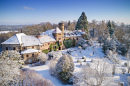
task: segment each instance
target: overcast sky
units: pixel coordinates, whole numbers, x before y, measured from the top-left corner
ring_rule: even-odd
[[[96,21],[107,20],[113,20],[116,22],[123,22],[126,24],[130,24],[130,0],[0,0],[0,25],[10,25],[33,24],[37,24],[42,22],[46,22],[57,23],[61,21],[69,21],[78,20],[79,17],[83,11],[84,11],[87,17],[89,22],[90,22],[94,19],[98,20]]]

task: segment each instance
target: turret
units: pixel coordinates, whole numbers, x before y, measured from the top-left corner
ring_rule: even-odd
[[[63,35],[64,33],[64,23],[59,23],[59,28],[62,32]]]

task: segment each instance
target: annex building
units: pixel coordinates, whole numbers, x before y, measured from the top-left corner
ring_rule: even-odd
[[[44,52],[46,53],[53,50],[57,51],[60,50],[71,47],[76,45],[76,44],[80,38],[85,38],[85,32],[80,30],[79,32],[78,30],[72,31],[64,30],[64,23],[59,23],[59,29],[58,27],[54,29],[48,30],[44,32],[39,35],[27,35],[23,33],[20,33],[16,34],[7,40],[0,44],[2,44],[2,49],[3,51],[10,50],[15,50],[19,52],[20,52],[22,60],[23,58],[25,62],[28,62],[30,58],[32,61],[36,61],[39,54],[39,53]]]

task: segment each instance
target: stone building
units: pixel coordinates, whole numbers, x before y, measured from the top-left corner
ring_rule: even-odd
[[[61,50],[67,48],[73,45],[74,47],[80,38],[85,38],[85,32],[83,31],[72,31],[64,30],[64,23],[59,23],[59,29],[58,27],[54,29],[48,30],[44,32],[39,35],[27,35],[23,33],[20,33],[16,34],[7,40],[0,44],[2,44],[2,49],[3,51],[8,50],[15,50],[19,52],[20,52],[21,56],[24,60],[26,62],[30,60],[31,59],[33,61],[37,60],[37,58],[39,54],[39,53],[44,52],[55,50],[58,51],[56,50]],[[69,44],[70,46],[68,46]]]

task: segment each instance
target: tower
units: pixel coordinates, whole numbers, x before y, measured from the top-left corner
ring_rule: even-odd
[[[59,23],[59,28],[62,32],[63,35],[64,33],[64,23]]]

